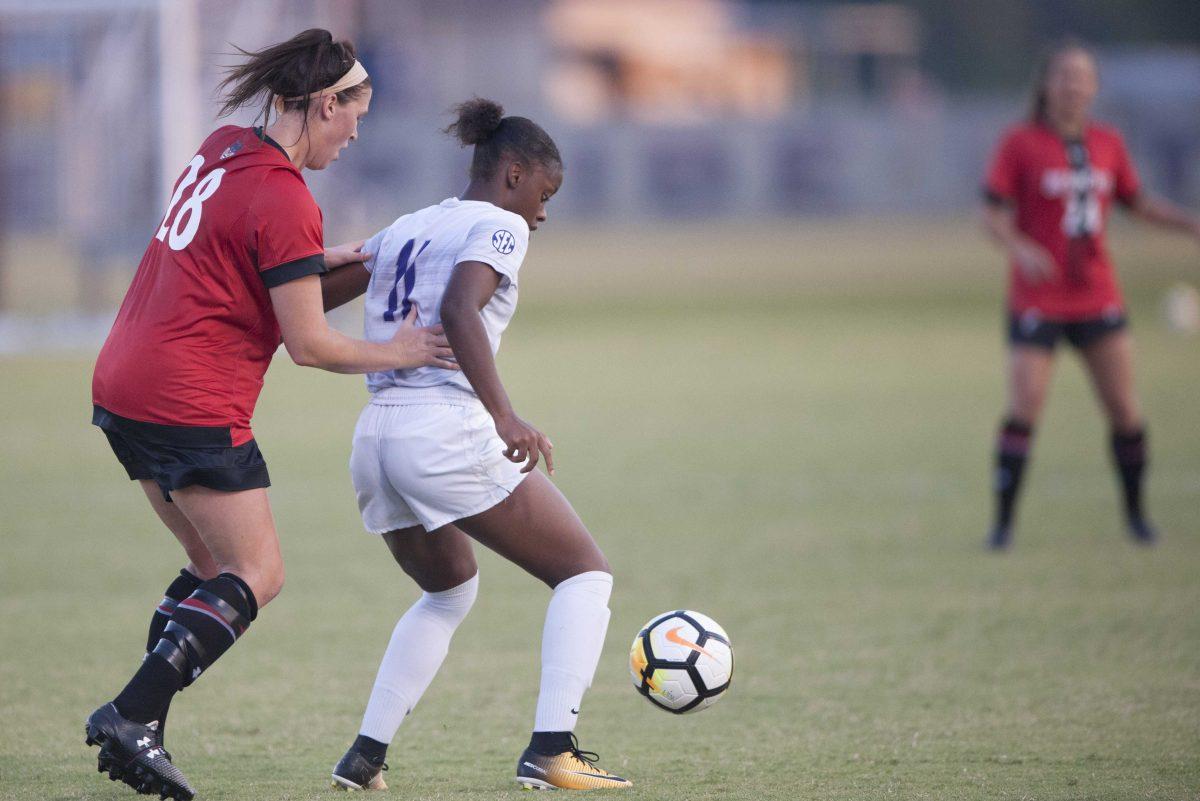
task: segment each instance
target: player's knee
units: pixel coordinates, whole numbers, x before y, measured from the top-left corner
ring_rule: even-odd
[[[277,570],[273,571],[269,576],[265,577],[263,589],[265,596],[260,602],[260,607],[264,606],[279,595],[284,585],[285,575],[282,564],[280,564]]]
[[[473,554],[467,554],[449,559],[443,558],[433,562],[425,559],[397,557],[396,561],[407,575],[425,592],[436,592],[460,586],[470,581],[477,575],[478,569]]]
[[[583,568],[578,572],[595,572],[606,573],[612,576],[612,569],[606,557],[594,540],[592,540],[590,551],[585,555]]]
[[[446,590],[435,592],[426,591],[419,602],[451,626],[457,627],[465,618],[475,602],[478,591],[478,574],[475,573],[463,582]]]
[[[1015,395],[1007,412],[1007,420],[1032,428],[1036,426],[1043,405],[1044,395],[1028,393]]]
[[[467,554],[448,563],[441,572],[444,583],[448,583],[457,586],[463,585],[477,578],[478,569],[473,555]]]
[[[593,565],[587,569],[590,571],[605,573],[612,575],[612,569],[607,559],[602,552],[598,550],[593,560]]]
[[[185,551],[189,558],[189,562],[184,568],[190,573],[203,581],[207,581],[217,577],[221,571],[214,560],[208,555],[206,550],[203,554],[195,554],[190,550]]]
[[[1009,417],[1031,426],[1036,423],[1044,405],[1047,394],[1046,389],[1042,387],[1026,386],[1017,386],[1011,391],[1009,406]]]
[[[285,577],[284,569],[281,560],[269,565],[235,566],[224,566],[221,571],[232,573],[243,580],[253,593],[257,604],[260,609],[265,606],[278,596],[282,589]]]
[[[582,575],[592,573],[607,574],[610,584],[612,577],[612,570],[607,559],[597,547],[593,553],[577,561],[568,567],[550,575],[540,576],[549,587],[554,589],[564,582]]]
[[[1110,411],[1110,424],[1113,430],[1121,434],[1129,434],[1139,432],[1144,426],[1141,411],[1137,404],[1132,402],[1127,404],[1122,404]]]

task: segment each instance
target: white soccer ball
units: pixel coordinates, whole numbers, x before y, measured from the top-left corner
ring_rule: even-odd
[[[684,714],[704,709],[714,704],[729,688],[733,672],[733,655],[731,643],[724,629],[712,619],[695,611],[679,610],[659,615],[647,622],[633,641],[630,654],[630,669],[635,689],[655,706],[676,714]]]
[[[1162,307],[1164,318],[1170,330],[1176,333],[1193,335],[1200,331],[1200,294],[1195,287],[1185,283],[1178,283],[1171,287],[1164,296]]]

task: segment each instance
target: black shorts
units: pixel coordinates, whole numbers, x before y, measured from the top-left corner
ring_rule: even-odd
[[[230,430],[226,427],[178,426],[135,421],[112,413],[95,405],[92,422],[103,430],[116,456],[132,480],[154,480],[169,503],[171,491],[194,485],[230,492],[269,487],[270,482],[266,463],[254,439],[236,447],[232,446]]]
[[[1064,338],[1076,349],[1086,348],[1108,335],[1125,328],[1127,321],[1123,313],[1117,312],[1077,321],[1064,321],[1043,318],[1035,312],[1026,312],[1020,315],[1010,313],[1008,336],[1010,344],[1032,346],[1053,350],[1060,338]]]

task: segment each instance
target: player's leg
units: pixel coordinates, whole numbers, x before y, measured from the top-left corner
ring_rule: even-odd
[[[164,629],[179,602],[187,598],[205,581],[215,578],[220,572],[196,530],[174,503],[168,502],[158,484],[152,480],[140,479],[139,483],[152,507],[162,522],[180,543],[188,557],[189,562],[166,588],[151,617],[147,636],[146,655],[150,653],[161,638]],[[164,742],[168,708],[163,708],[158,723],[158,741],[160,745]]]
[[[167,502],[164,491],[152,478],[165,475],[157,447],[124,430],[121,425],[110,417],[97,414],[107,439],[131,479],[138,481],[160,519],[182,544],[189,558],[188,565],[167,588],[151,619],[147,639],[146,660],[161,638],[166,626],[177,606],[197,589],[204,579],[215,578],[217,569],[194,527],[175,506]],[[171,764],[170,757],[162,746],[169,700],[162,705],[156,720],[144,724],[124,718],[113,703],[103,705],[89,716],[86,726],[87,743],[99,745],[98,770],[107,771],[112,779],[121,779],[140,792],[157,792],[183,799],[191,798],[192,791],[185,777]]]
[[[997,434],[994,459],[995,518],[986,544],[993,549],[1003,549],[1010,543],[1015,509],[1023,475],[1028,459],[1033,433],[1046,399],[1053,371],[1054,358],[1053,339],[1048,346],[1043,342],[1013,343],[1009,349],[1007,379],[1007,405],[1005,418]]]
[[[385,789],[382,777],[387,748],[405,717],[412,711],[440,668],[446,656],[452,636],[473,605],[478,587],[477,567],[470,539],[452,524],[428,533],[420,526],[384,533],[383,539],[398,564],[424,592],[397,622],[381,662],[357,738],[333,770],[333,786],[346,789]]]
[[[542,674],[531,744],[518,761],[517,780],[527,787],[583,789],[632,786],[629,782],[594,766],[595,756],[579,750],[573,734],[583,696],[594,676],[607,630],[612,580],[609,564],[566,498],[543,474],[534,471],[518,484],[509,497],[492,508],[457,522],[472,537],[554,588],[544,626],[541,658]]]
[[[197,532],[218,574],[205,582],[177,606],[145,666],[145,683],[135,678],[116,703],[120,709],[122,697],[142,717],[153,715],[153,702],[160,697],[168,700],[173,693],[191,684],[237,641],[256,617],[260,608],[270,602],[282,588],[284,573],[281,552],[266,489],[260,488],[229,492],[193,485],[171,491],[173,501]]]
[[[160,639],[132,679],[113,701],[97,710],[88,720],[88,740],[101,744],[102,769],[104,758],[127,780],[131,771],[146,782],[144,788],[190,799],[192,790],[161,747],[149,747],[155,740],[156,723],[176,692],[194,681],[236,641],[256,617],[259,606],[274,598],[282,585],[283,571],[277,538],[265,488],[226,493],[197,485],[171,491],[173,500],[194,529],[210,555],[219,574],[201,585],[174,609]]]
[[[473,538],[553,588],[570,578],[588,572],[612,573],[604,555],[567,499],[543,473],[535,471],[528,474],[505,500],[483,512],[459,521],[457,525]]]
[[[185,551],[189,561],[184,570],[203,581],[215,577],[220,571],[196,529],[176,504],[168,501],[157,483],[152,480],[142,479],[139,483],[151,506],[160,520],[176,538]]]
[[[1132,337],[1124,329],[1111,332],[1081,347],[1081,353],[1097,395],[1108,419],[1111,431],[1110,444],[1123,491],[1124,509],[1130,534],[1136,541],[1149,544],[1155,540],[1156,532],[1145,516],[1142,497],[1144,475],[1147,462],[1144,417],[1135,389],[1134,381]]]

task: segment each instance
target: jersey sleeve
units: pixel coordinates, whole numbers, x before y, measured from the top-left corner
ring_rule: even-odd
[[[383,244],[386,235],[389,229],[385,228],[366,240],[361,250],[371,256],[362,263],[369,272],[373,273],[380,254],[380,250]]]
[[[1136,200],[1141,188],[1141,181],[1123,139],[1117,135],[1116,144],[1116,155],[1114,174],[1114,195],[1118,201],[1127,206],[1132,205]]]
[[[513,284],[517,284],[517,275],[528,247],[529,227],[518,215],[498,211],[483,216],[473,224],[455,263],[478,261],[489,265],[499,274]]]
[[[258,189],[251,203],[247,217],[249,245],[256,259],[255,264],[266,286],[272,288],[302,277],[325,272],[322,216],[319,208],[303,181],[296,175],[284,170],[271,170]]]
[[[992,203],[1003,203],[1015,201],[1019,185],[1019,167],[1018,150],[1015,136],[1010,132],[1001,141],[994,155],[987,174],[984,187],[985,198]]]

